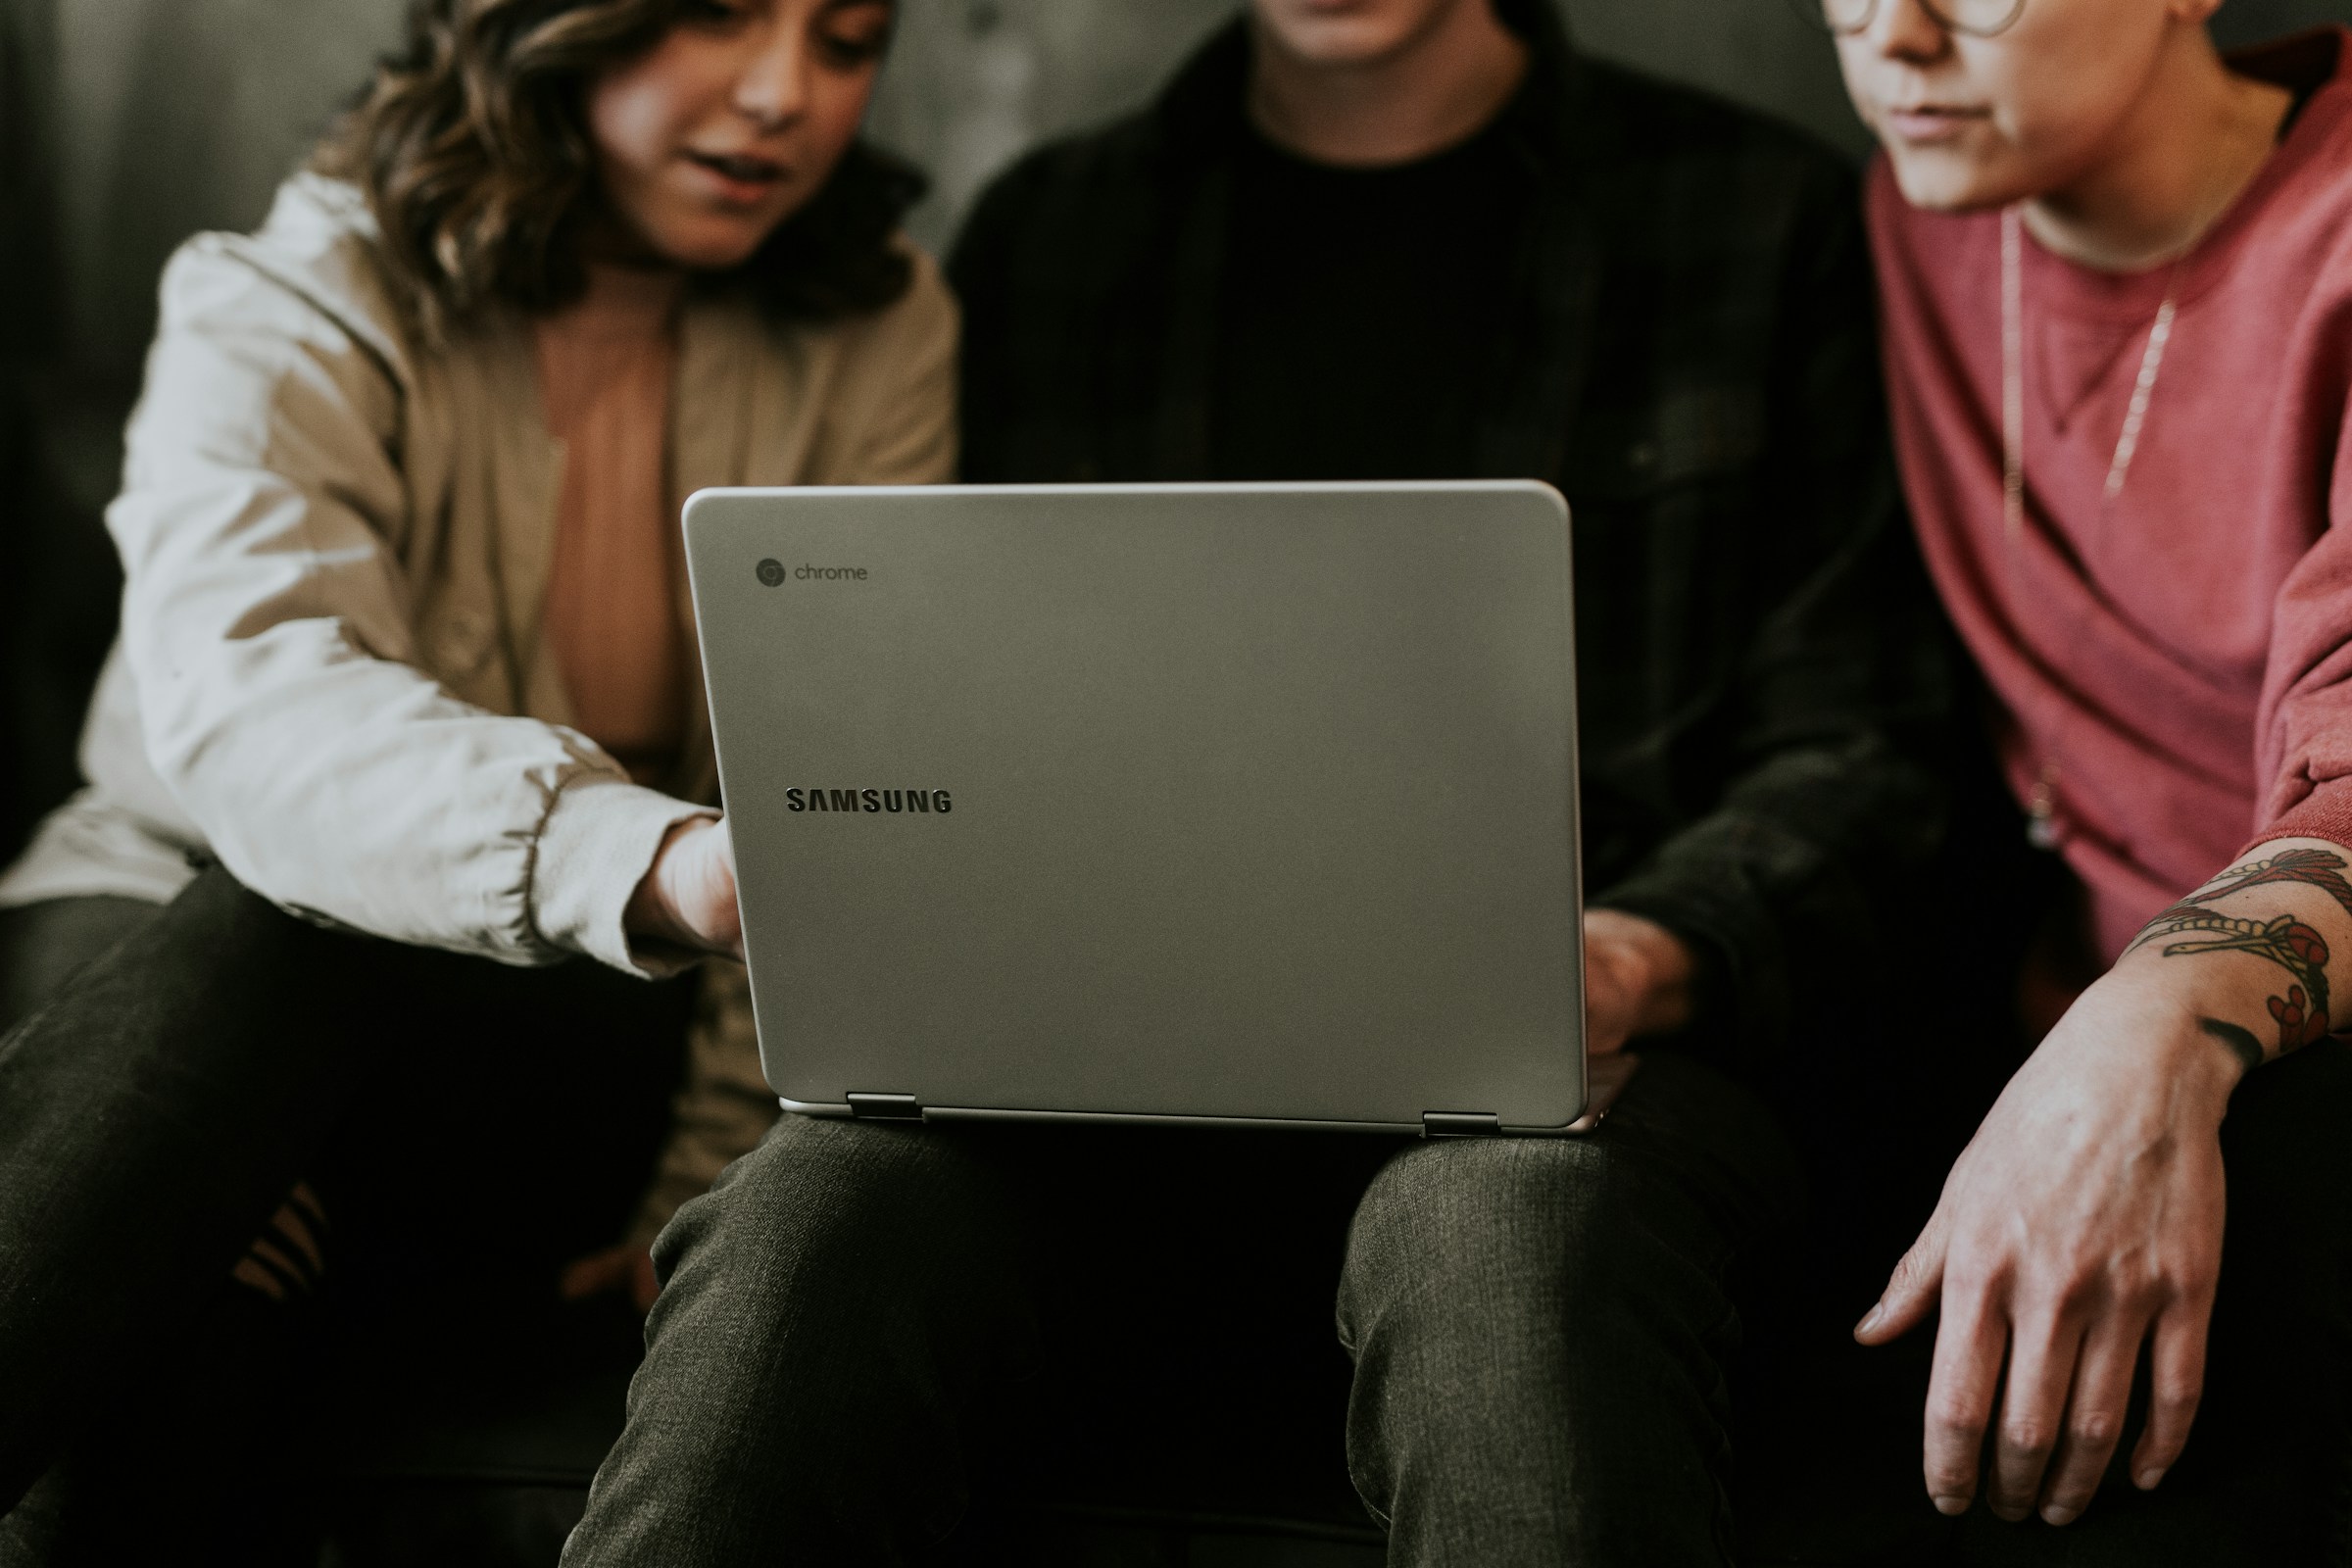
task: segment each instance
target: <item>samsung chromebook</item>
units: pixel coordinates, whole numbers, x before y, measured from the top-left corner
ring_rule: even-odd
[[[1586,1110],[1569,525],[1561,498],[1532,481],[1436,484],[710,490],[688,501],[684,526],[765,1075],[788,1110],[816,1115],[1264,1123],[1439,1133],[1570,1131]]]

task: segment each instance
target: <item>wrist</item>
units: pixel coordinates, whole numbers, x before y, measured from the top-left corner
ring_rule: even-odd
[[[633,891],[624,911],[624,926],[630,934],[681,946],[698,947],[696,936],[680,911],[673,883],[680,848],[696,833],[709,830],[713,824],[710,818],[692,815],[673,824],[663,838],[648,869]]]
[[[2137,1077],[2162,1088],[2164,1100],[2218,1124],[2236,1086],[2262,1053],[2260,1038],[2234,1022],[2238,999],[2212,995],[2211,985],[2199,986],[2177,970],[2157,971],[2129,957],[2088,988],[2046,1042],[2065,1054],[2092,1055],[2121,1052],[2138,1059]],[[2070,1028],[2079,1019],[2090,1026]],[[2244,1048],[2253,1043],[2251,1061]]]

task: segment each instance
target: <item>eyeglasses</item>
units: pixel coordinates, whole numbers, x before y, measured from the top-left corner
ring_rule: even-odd
[[[1924,11],[1946,30],[1981,37],[1989,37],[2005,31],[2018,21],[2027,0],[1918,0]],[[1841,35],[1859,32],[1871,24],[1881,0],[1788,0],[1792,8],[1811,24]]]

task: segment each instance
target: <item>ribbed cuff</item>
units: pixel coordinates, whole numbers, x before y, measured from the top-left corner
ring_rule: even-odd
[[[695,816],[715,818],[718,812],[609,775],[587,774],[565,784],[543,824],[536,849],[531,914],[536,929],[547,942],[650,979],[678,972],[703,956],[665,944],[633,942],[624,928],[625,909],[672,825]]]
[[[2332,779],[2321,784],[2271,823],[2246,849],[2282,838],[2314,838],[2352,847],[2352,779]]]
[[[1736,935],[1742,925],[1734,912],[1693,897],[1661,875],[1632,880],[1587,901],[1590,907],[1613,909],[1645,918],[1665,928],[1685,944],[1692,958],[1691,1016],[1676,1036],[1691,1042],[1727,1038],[1768,1044],[1784,1009],[1773,986],[1761,984],[1742,961],[1754,945],[1743,951]]]

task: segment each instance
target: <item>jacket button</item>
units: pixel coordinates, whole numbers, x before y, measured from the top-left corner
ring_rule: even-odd
[[[1627,460],[1631,467],[1640,472],[1647,472],[1657,467],[1662,458],[1661,449],[1656,441],[1644,439],[1634,443],[1627,453]]]

